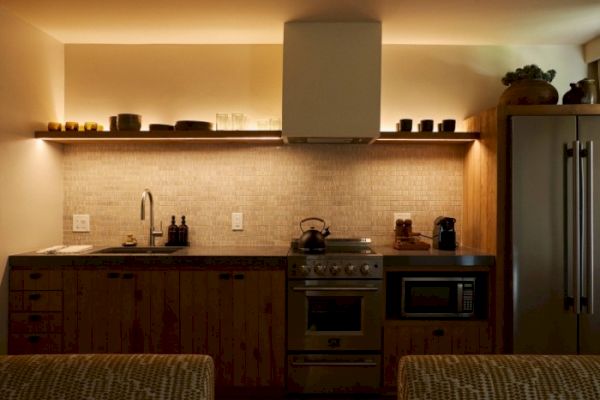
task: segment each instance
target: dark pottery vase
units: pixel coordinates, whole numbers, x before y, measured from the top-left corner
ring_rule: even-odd
[[[523,80],[515,81],[504,91],[500,97],[499,102],[500,105],[528,105],[551,104],[557,104],[559,97],[557,90],[547,81],[539,79],[525,79]]]
[[[565,104],[580,104],[582,99],[584,95],[584,93],[582,89],[578,84],[574,83],[570,83],[570,85],[571,89],[564,94],[562,99],[562,103]]]

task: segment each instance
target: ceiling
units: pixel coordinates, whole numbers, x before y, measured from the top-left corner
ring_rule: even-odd
[[[193,43],[197,44],[218,43],[283,43],[283,23],[292,20],[321,20],[325,21],[370,20],[382,21],[384,43],[407,44],[582,44],[600,34],[600,0],[109,0],[95,1],[73,0],[0,0],[1,6],[64,43]]]

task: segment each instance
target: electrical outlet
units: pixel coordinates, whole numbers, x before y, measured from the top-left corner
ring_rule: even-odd
[[[236,212],[232,213],[232,230],[235,231],[242,231],[243,229],[243,213],[239,212]]]
[[[394,219],[393,226],[395,230],[396,224],[396,220],[400,219],[404,220],[409,219],[411,219],[411,213],[403,212],[394,212]]]
[[[73,214],[72,231],[75,232],[90,232],[90,218],[89,214]]]

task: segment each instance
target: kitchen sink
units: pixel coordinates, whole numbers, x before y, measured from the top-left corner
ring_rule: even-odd
[[[158,246],[156,247],[111,247],[92,252],[92,254],[170,254],[175,252],[181,249],[183,247],[162,247]]]

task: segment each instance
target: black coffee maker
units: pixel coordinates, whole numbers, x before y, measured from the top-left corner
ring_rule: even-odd
[[[456,233],[454,227],[456,219],[449,217],[440,216],[434,221],[433,230],[432,240],[433,248],[443,250],[455,250],[457,246],[456,241]]]

